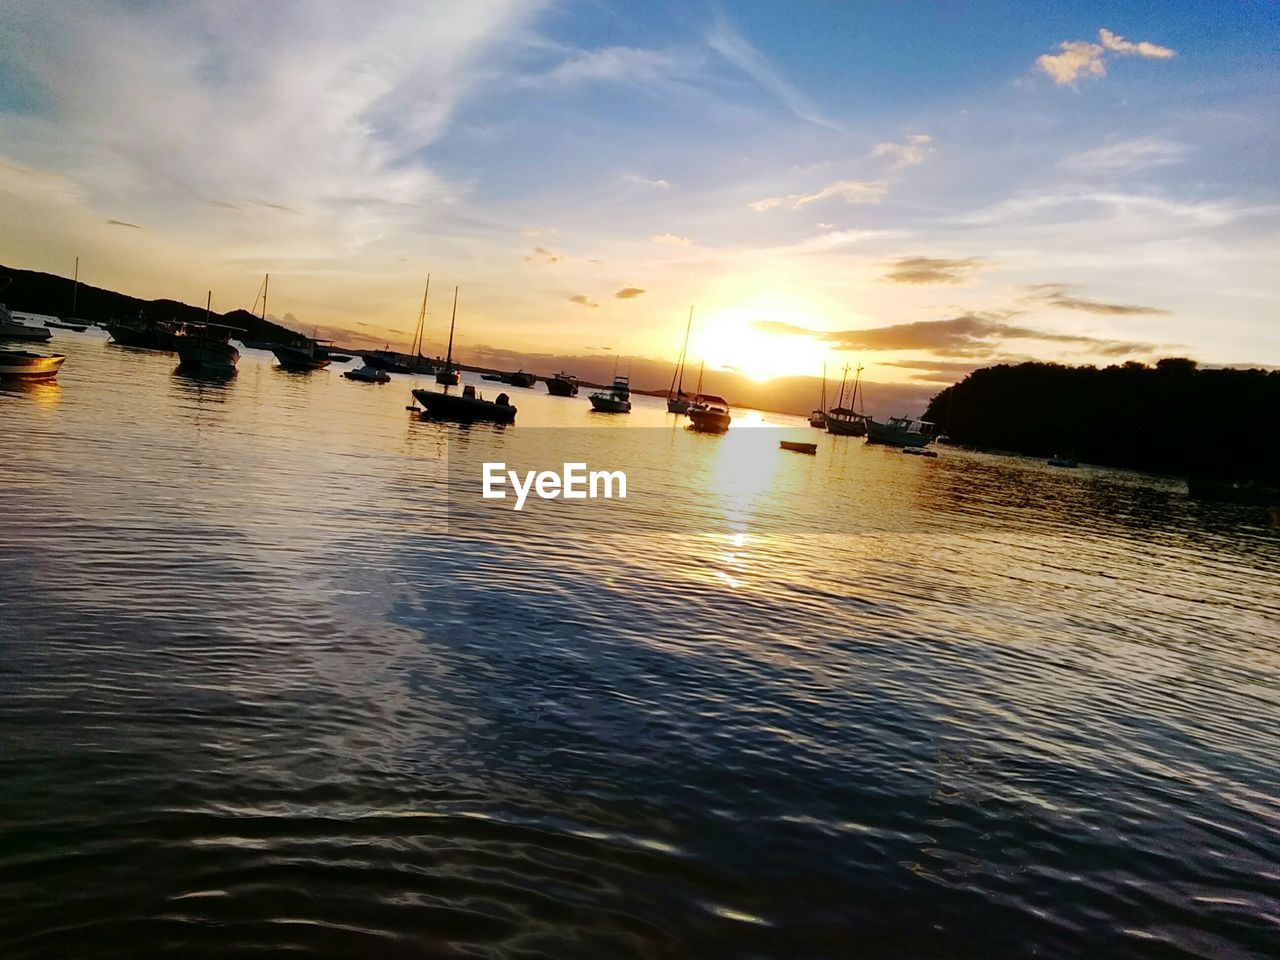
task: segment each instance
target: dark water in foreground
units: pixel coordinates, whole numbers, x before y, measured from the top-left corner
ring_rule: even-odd
[[[447,439],[471,436],[406,414],[409,381],[365,387],[328,373],[291,377],[250,351],[236,380],[220,386],[173,376],[173,358],[124,350],[68,332],[51,344],[71,356],[57,386],[0,393],[0,957],[295,956],[342,957],[1276,957],[1280,948],[1280,541],[1252,511],[1191,504],[1177,482],[945,450],[932,462],[823,437],[817,459],[778,454],[772,436],[749,470],[725,461],[728,440],[690,436],[647,400],[630,418],[600,424],[585,403],[513,389],[522,428],[593,425],[647,436],[669,429],[668,496],[590,529],[546,513],[526,524],[455,500],[441,529]]]

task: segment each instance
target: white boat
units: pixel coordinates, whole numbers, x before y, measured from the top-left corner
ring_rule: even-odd
[[[343,372],[343,377],[355,381],[369,383],[389,383],[391,378],[390,374],[383,370],[366,364],[361,367]]]
[[[28,380],[39,380],[55,378],[66,357],[62,355],[45,355],[24,351],[0,350],[0,378]]]
[[[12,314],[4,304],[0,303],[0,340],[46,341],[50,339],[52,335],[50,330],[44,326],[26,322]]]
[[[594,410],[598,412],[615,413],[627,413],[631,412],[629,377],[615,376],[614,381],[610,389],[594,392],[588,396]]]

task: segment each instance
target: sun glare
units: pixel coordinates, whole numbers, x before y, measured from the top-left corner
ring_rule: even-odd
[[[760,328],[755,322],[765,317],[778,319],[777,310],[765,312],[747,308],[736,307],[712,312],[700,320],[695,314],[694,330],[689,342],[689,366],[705,361],[709,368],[734,371],[756,382],[763,382],[780,376],[815,375],[820,371],[826,350],[815,338],[801,334],[776,333]],[[809,318],[796,315],[783,318],[785,322],[804,328],[809,326]]]

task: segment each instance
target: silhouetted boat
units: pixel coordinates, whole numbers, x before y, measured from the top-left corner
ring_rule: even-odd
[[[562,397],[576,397],[579,391],[578,384],[575,378],[562,372],[546,380],[546,386],[550,395]]]
[[[452,309],[450,330],[445,367],[436,371],[435,378],[437,383],[447,386],[457,385],[460,381],[460,374],[452,365],[452,348],[456,319],[456,311],[459,288],[455,287],[455,295]]]
[[[669,413],[681,414],[686,413],[692,401],[683,391],[683,374],[687,358],[687,349],[691,328],[693,307],[691,305],[686,328],[686,332],[681,351],[679,355],[667,401],[667,409]]]
[[[176,337],[181,325],[169,322],[147,320],[141,314],[135,319],[114,319],[106,323],[106,327],[113,341],[122,346],[171,352],[177,349]]]
[[[615,375],[613,383],[610,388],[594,392],[588,396],[594,411],[598,412],[615,413],[627,413],[631,412],[629,378]]]
[[[344,371],[343,376],[348,379],[355,381],[369,383],[388,383],[392,377],[384,370],[367,364],[357,369]]]
[[[866,419],[867,442],[903,447],[924,447],[932,440],[934,424],[929,422],[906,417],[892,417],[883,423],[870,418]]]
[[[52,335],[46,327],[27,323],[15,317],[4,304],[0,304],[0,340],[14,340],[44,342],[50,339]]]
[[[824,420],[825,428],[832,434],[848,436],[866,436],[868,417],[860,410],[855,410],[854,406],[858,401],[860,390],[860,375],[863,368],[859,366],[856,373],[855,380],[848,407],[843,406],[845,381],[847,377],[848,366],[846,365],[837,406],[826,413]]]
[[[38,380],[55,378],[66,357],[58,354],[46,355],[23,351],[0,350],[0,378],[27,380]]]
[[[782,449],[811,455],[816,454],[817,447],[816,443],[807,442],[787,441],[780,441],[780,448]]]
[[[1072,458],[1055,455],[1047,460],[1047,465],[1062,468],[1076,468],[1078,465],[1077,461]]]
[[[507,393],[499,394],[495,401],[484,400],[477,392],[474,385],[467,384],[460,395],[418,388],[412,391],[413,398],[424,408],[424,414],[435,418],[462,421],[483,421],[499,423],[513,423],[518,409],[511,405]]]
[[[691,404],[687,411],[693,429],[698,431],[712,433],[724,433],[729,429],[731,417],[728,407],[717,404],[700,402]]]
[[[812,411],[808,419],[810,426],[819,429],[825,428],[826,380],[826,363],[824,362],[823,366],[822,381],[820,397],[820,407]]]
[[[62,329],[77,332],[85,332],[90,324],[86,322],[84,323],[69,322],[65,320],[57,319],[53,320],[45,320],[44,325],[49,328]]]
[[[289,371],[302,372],[321,369],[329,365],[334,360],[327,347],[332,341],[302,337],[291,344],[275,344],[271,349],[281,367]]]

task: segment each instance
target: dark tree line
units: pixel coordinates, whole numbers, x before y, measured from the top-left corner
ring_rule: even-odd
[[[156,321],[198,322],[205,318],[205,308],[166,299],[148,301],[81,283],[74,295],[74,317],[95,322],[142,317]],[[74,282],[70,279],[44,273],[0,266],[0,301],[12,310],[63,317],[72,317]],[[212,321],[244,329],[248,339],[289,342],[298,335],[275,323],[264,321],[242,308],[222,314],[213,314]]]
[[[1280,372],[1251,369],[1199,369],[1193,360],[1169,357],[1151,366],[1133,361],[1104,368],[1038,363],[993,366],[976,371],[931,399],[926,416],[955,442],[1039,456],[1063,455],[1096,464],[1175,474],[1272,483],[1280,479]]]

